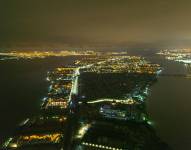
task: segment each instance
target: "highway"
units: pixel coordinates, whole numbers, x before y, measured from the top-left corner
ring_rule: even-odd
[[[80,74],[80,67],[78,67],[75,71],[73,75],[72,86],[69,98],[69,102],[71,102],[72,98],[72,95],[78,95],[78,82]]]

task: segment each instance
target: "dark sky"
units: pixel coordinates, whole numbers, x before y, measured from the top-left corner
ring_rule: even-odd
[[[57,48],[64,47],[95,47],[99,48],[104,47],[125,47],[150,48],[173,47],[191,47],[191,0],[0,0],[0,48],[7,47],[53,47]]]

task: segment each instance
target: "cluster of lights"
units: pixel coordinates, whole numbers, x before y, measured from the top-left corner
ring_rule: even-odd
[[[20,140],[27,141],[44,140],[49,141],[54,143],[58,143],[60,139],[62,136],[62,134],[58,133],[54,133],[54,134],[40,135],[36,135],[22,136],[21,135]]]
[[[150,64],[142,58],[141,57],[129,56],[117,56],[113,57],[110,57],[102,61],[98,61],[98,62],[93,64],[92,66],[87,68],[87,67],[82,70],[83,72],[87,72],[104,73],[142,73],[153,74],[157,74],[158,71],[161,70],[160,66],[157,64]],[[100,59],[98,58],[97,58],[98,60]]]
[[[5,147],[16,148],[21,146],[27,142],[27,143],[35,141],[34,142],[40,141],[38,142],[43,141],[54,143],[58,143],[62,137],[62,134],[58,133],[54,133],[54,134],[37,135],[21,136],[17,138],[10,138],[7,144],[6,146],[5,144]],[[15,141],[17,142],[14,142]]]
[[[125,104],[130,105],[138,103],[134,100],[132,99],[120,100],[122,99],[98,99],[93,101],[89,101],[86,103],[91,104],[97,103],[108,102],[112,102],[121,104]]]
[[[47,109],[49,107],[56,107],[54,106],[59,107],[62,109],[68,108],[67,107],[67,102],[65,100],[61,99],[62,100],[56,99],[56,100],[49,98],[47,101],[47,103],[45,107]]]
[[[159,52],[157,54],[165,56],[166,59],[171,60],[178,62],[180,62],[186,64],[191,64],[191,49],[171,49],[167,50],[162,50]]]
[[[51,84],[49,88],[49,97],[55,96],[64,94],[66,96],[61,96],[63,99],[64,97],[63,103],[60,99],[60,101],[54,98],[54,99],[49,98],[47,103],[46,106],[48,107],[52,105],[53,106],[59,106],[62,108],[67,108],[69,101],[70,103],[72,93],[74,89],[74,85],[72,84],[76,83],[73,81],[77,80],[75,78],[76,68],[72,67],[58,67],[53,71],[48,73],[47,82],[48,80]],[[59,98],[61,97],[59,96],[57,97]]]
[[[10,57],[13,59],[19,59],[21,58],[26,59],[41,58],[52,57],[50,56],[56,57],[73,56],[83,55],[87,56],[85,55],[96,55],[97,53],[98,52],[90,51],[72,51],[67,50],[63,51],[22,51],[24,52],[19,51],[15,51],[0,53],[1,56],[5,56],[2,60],[10,59]]]
[[[55,81],[53,80],[57,81],[64,80],[62,81],[67,80],[72,80],[72,77],[76,68],[66,67],[61,67],[57,68],[51,72],[46,73],[48,74],[47,81]]]
[[[83,138],[83,137],[88,130],[91,126],[91,124],[84,124],[86,125],[82,125],[82,126],[79,130],[77,135],[76,138]]]

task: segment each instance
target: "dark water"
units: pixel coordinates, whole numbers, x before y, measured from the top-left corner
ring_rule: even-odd
[[[18,123],[27,117],[38,114],[39,110],[39,106],[41,102],[41,98],[46,95],[47,89],[47,83],[45,80],[47,71],[56,67],[71,63],[74,57],[67,57],[63,58],[50,58],[46,59],[24,60],[16,61],[12,60],[0,62],[0,122],[0,143],[8,136],[12,133]],[[182,77],[166,77],[162,76],[164,77],[159,77],[158,82],[153,85],[151,90],[151,94],[147,102],[149,112],[151,117],[154,121],[158,135],[174,149],[177,150],[191,149],[191,116],[190,118],[191,110],[191,79],[187,79]],[[155,55],[147,57],[154,62],[160,63],[164,68],[164,73],[173,74],[179,73],[180,74],[186,74],[186,69],[184,65],[173,62],[167,61]]]
[[[158,135],[172,147],[173,149],[178,150],[182,150],[191,149],[191,116],[190,118],[191,110],[191,80],[187,79],[179,78],[174,78],[162,77],[161,79],[160,77],[158,83],[153,86],[151,95],[148,101],[148,112],[149,112],[152,119],[154,120],[156,127]]]
[[[159,136],[165,141],[175,150],[182,150],[191,149],[191,116],[190,118],[191,110],[191,78],[189,79],[182,77],[178,77],[168,76],[170,77],[160,76],[157,83],[153,85],[151,90],[151,94],[147,103],[148,111],[155,124],[156,129]],[[151,57],[152,61],[155,61],[161,64],[164,68],[163,74],[185,74],[189,73],[185,66],[176,62],[168,61],[163,59],[159,57]]]

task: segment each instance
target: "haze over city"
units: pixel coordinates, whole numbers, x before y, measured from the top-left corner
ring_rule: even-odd
[[[190,8],[191,2],[188,0],[164,0],[166,1],[150,0],[139,1],[137,0],[122,0],[118,1],[114,0],[81,0],[77,1],[73,0],[58,0],[54,1],[48,0],[35,1],[31,0],[19,0],[17,1],[1,1],[0,10],[1,25],[0,26],[0,44],[1,48],[11,47],[16,48],[64,48],[72,47],[75,48],[85,48],[89,47],[94,48],[142,48],[187,48],[191,46],[190,42],[191,30],[190,28],[191,24],[190,18],[191,12]]]

